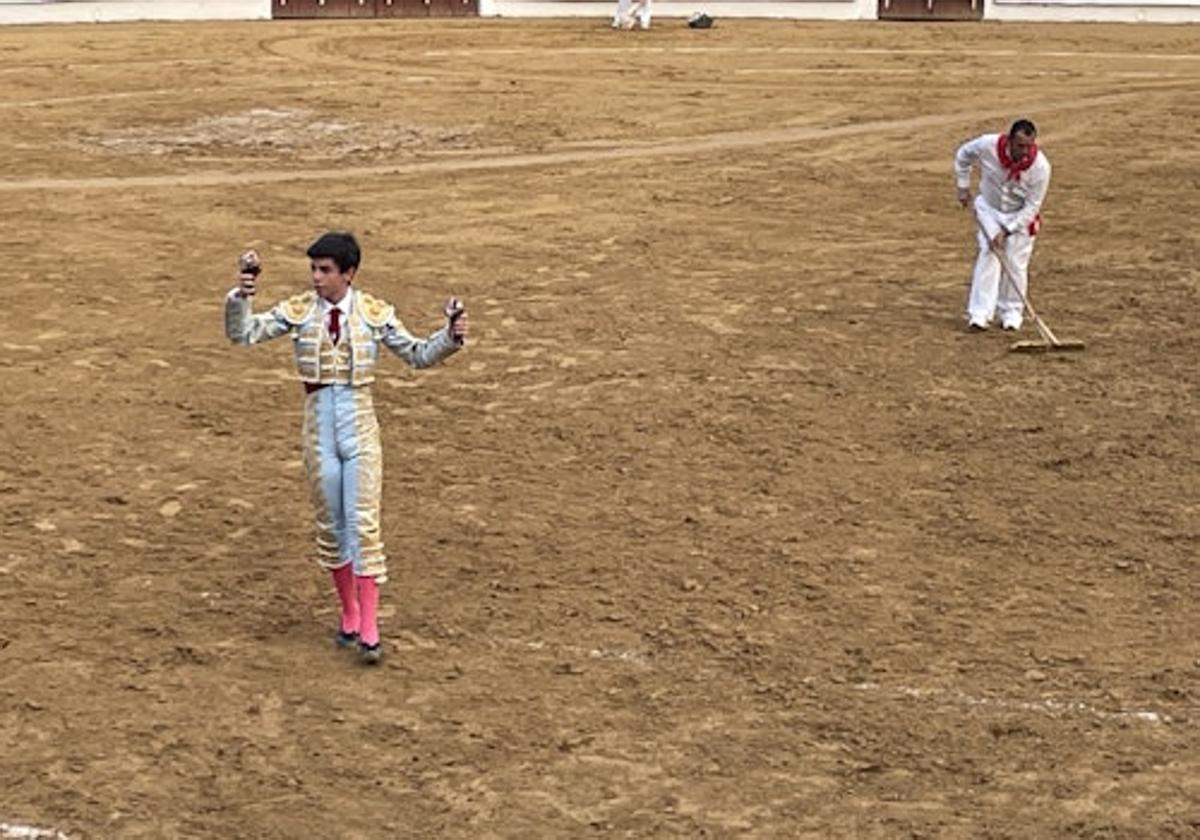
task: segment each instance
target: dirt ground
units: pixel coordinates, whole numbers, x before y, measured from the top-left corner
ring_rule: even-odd
[[[105,838],[1200,838],[1197,306],[1200,302],[1200,28],[1183,26],[837,24],[724,20],[703,33],[664,18],[650,32],[612,32],[603,20],[91,25],[0,29],[0,214],[7,294],[0,348],[4,401],[0,485],[0,837]],[[329,579],[315,567],[299,449],[300,396],[286,342],[236,349],[223,338],[222,300],[242,248],[265,253],[262,306],[307,287],[305,245],[328,226],[355,230],[365,247],[360,285],[394,301],[414,332],[432,331],[448,292],[466,298],[475,331],[466,351],[428,372],[389,359],[375,388],[387,460],[384,511],[392,577],[384,592],[385,663],[369,670],[331,644],[337,615]],[[1023,115],[1036,120],[1055,172],[1031,275],[1034,303],[1060,337],[1087,341],[1083,354],[1013,355],[1008,333],[966,334],[962,314],[973,247],[971,222],[955,203],[950,159],[958,142]]]

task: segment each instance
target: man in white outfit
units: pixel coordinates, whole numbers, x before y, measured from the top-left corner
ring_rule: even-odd
[[[1028,285],[1028,267],[1041,220],[1040,209],[1048,189],[1051,172],[1050,162],[1036,145],[1037,129],[1030,120],[1020,119],[1013,123],[1007,134],[984,134],[958,147],[954,163],[958,202],[965,208],[972,204],[970,191],[971,169],[977,162],[980,169],[979,195],[974,199],[973,208],[977,219],[976,234],[979,250],[974,269],[967,309],[969,329],[986,330],[997,313],[1004,330],[1016,330],[1021,327],[1024,309],[1023,299]],[[1015,276],[1002,279],[1002,266],[995,252],[1003,252]]]
[[[643,30],[649,29],[651,20],[651,0],[618,0],[616,12],[611,26],[616,29],[631,29],[635,26]]]

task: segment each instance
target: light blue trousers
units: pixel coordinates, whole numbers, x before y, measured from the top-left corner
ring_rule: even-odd
[[[364,386],[329,385],[307,393],[302,433],[303,457],[315,514],[318,563],[330,570],[351,563],[356,575],[370,576],[381,582],[386,581],[386,563],[381,536],[380,508],[383,464],[379,430],[370,389]]]

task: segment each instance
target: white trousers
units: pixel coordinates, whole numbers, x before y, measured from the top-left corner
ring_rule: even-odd
[[[612,24],[614,28],[625,28],[631,26],[635,23],[642,29],[649,29],[651,21],[651,0],[618,0],[616,11]]]
[[[1009,327],[1020,327],[1023,319],[1024,306],[1021,296],[1026,294],[1028,286],[1028,268],[1036,239],[1023,228],[1006,237],[1004,249],[1008,264],[1016,275],[1007,279],[1003,277],[1000,261],[990,248],[990,240],[1006,226],[1011,226],[1016,214],[1000,212],[985,202],[982,196],[976,196],[974,210],[982,228],[975,231],[979,252],[975,263],[967,307],[967,316],[971,323],[987,326],[998,313],[1002,325]],[[1021,294],[1013,289],[1013,282]]]

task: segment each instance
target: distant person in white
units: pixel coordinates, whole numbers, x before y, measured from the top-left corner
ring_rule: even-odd
[[[636,26],[643,30],[649,29],[651,21],[651,0],[618,0],[616,12],[611,26],[616,29],[631,29]]]
[[[980,169],[979,195],[974,199],[974,212],[979,222],[976,233],[979,250],[974,269],[967,307],[968,327],[972,330],[986,330],[997,313],[1004,330],[1019,330],[1025,313],[1022,298],[1028,288],[1028,268],[1041,220],[1040,209],[1048,189],[1051,173],[1050,162],[1036,145],[1037,129],[1030,120],[1020,119],[1013,123],[1007,134],[985,134],[963,144],[955,154],[955,171],[958,203],[965,208],[971,205],[971,169],[977,162]],[[1020,295],[1001,276],[1001,263],[992,249],[1003,252],[1015,276],[1010,279],[1020,289]]]

